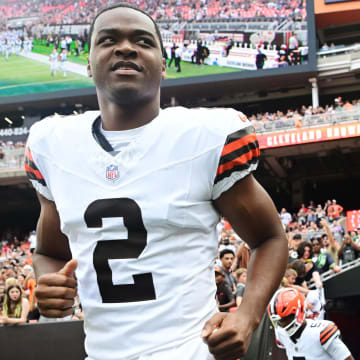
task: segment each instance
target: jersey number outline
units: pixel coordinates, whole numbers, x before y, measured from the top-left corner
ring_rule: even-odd
[[[147,231],[144,225],[140,207],[134,200],[127,198],[113,198],[109,199],[100,199],[91,203],[86,210],[84,216],[85,222],[88,228],[103,228],[103,218],[123,218],[123,222],[128,232],[128,238],[120,239],[98,240],[93,255],[93,262],[97,277],[97,281],[101,297],[103,303],[123,303],[145,301],[156,299],[152,273],[137,274],[133,276],[134,284],[130,284],[114,285],[112,281],[112,271],[109,265],[109,259],[131,259],[139,257],[147,245]]]

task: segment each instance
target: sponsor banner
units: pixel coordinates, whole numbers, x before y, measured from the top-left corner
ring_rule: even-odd
[[[260,149],[264,149],[309,143],[320,142],[360,136],[360,122],[348,123],[340,125],[332,125],[313,128],[299,129],[273,133],[263,134],[258,134]]]
[[[348,211],[346,212],[347,222],[347,231],[353,231],[359,228],[360,226],[360,210],[354,210],[352,211]]]

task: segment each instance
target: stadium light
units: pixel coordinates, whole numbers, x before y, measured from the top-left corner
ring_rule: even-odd
[[[7,121],[11,126],[13,123],[14,122],[7,117],[5,117],[4,120]]]

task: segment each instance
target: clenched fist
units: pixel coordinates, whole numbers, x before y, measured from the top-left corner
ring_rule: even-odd
[[[38,280],[38,284],[35,293],[38,303],[38,307],[41,314],[42,315],[49,318],[53,318],[64,317],[72,314],[74,301],[77,291],[77,281],[74,276],[77,265],[77,260],[73,259],[68,262],[65,265],[59,272],[42,275]]]

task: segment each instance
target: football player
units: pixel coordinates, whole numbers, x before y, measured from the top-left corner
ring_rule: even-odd
[[[305,319],[305,309],[304,298],[296,289],[288,288],[282,288],[275,293],[268,306],[268,314],[275,328],[276,342],[279,348],[285,349],[288,359],[325,360],[354,360],[349,350],[340,338],[340,332],[335,323],[325,320],[319,320]]]
[[[90,360],[170,359],[175,360],[232,360],[243,356],[247,349],[253,332],[258,325],[272,294],[278,286],[285,270],[288,252],[286,238],[274,204],[252,175],[258,163],[259,149],[254,129],[245,117],[232,109],[190,109],[175,107],[160,111],[160,85],[166,71],[159,28],[149,15],[129,4],[118,4],[99,12],[90,29],[88,74],[95,82],[100,110],[66,118],[49,118],[39,122],[32,127],[27,144],[25,168],[39,195],[41,210],[37,228],[37,244],[34,261],[38,282],[36,294],[41,315],[48,317],[61,317],[71,314],[77,287],[85,316],[86,350]],[[221,213],[231,222],[234,229],[253,249],[248,271],[247,286],[241,305],[235,313],[218,313],[215,297],[214,263],[217,253],[216,226],[220,218]]]

